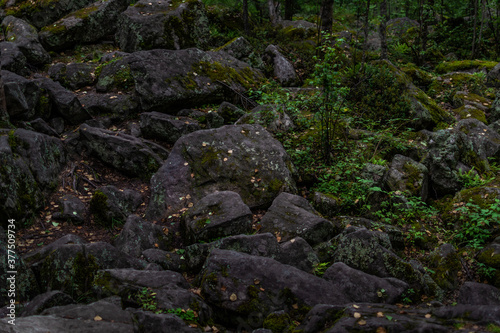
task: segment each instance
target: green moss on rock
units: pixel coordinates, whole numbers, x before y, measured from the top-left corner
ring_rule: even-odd
[[[498,63],[493,61],[473,60],[465,60],[459,61],[443,62],[437,65],[435,69],[436,72],[442,74],[457,71],[472,70],[479,70],[484,69],[491,70]]]

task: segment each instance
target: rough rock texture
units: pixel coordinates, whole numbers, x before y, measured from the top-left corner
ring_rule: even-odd
[[[293,267],[282,264],[273,259],[259,256],[253,256],[233,251],[214,249],[209,256],[200,275],[202,294],[205,299],[219,308],[242,315],[248,315],[254,312],[258,312],[265,316],[274,311],[286,309],[294,303],[301,311],[317,304],[342,304],[347,303],[351,300],[341,290],[334,288],[332,283]],[[225,322],[231,318],[224,318]]]
[[[116,37],[117,42],[122,50],[126,52],[133,52],[141,50],[160,49],[183,49],[191,47],[206,48],[209,36],[208,20],[206,16],[204,4],[200,1],[194,0],[179,3],[171,0],[163,0],[151,2],[147,0],[140,0],[132,6],[130,6],[119,16]]]
[[[282,241],[287,241],[299,235],[310,244],[315,245],[322,241],[329,239],[341,232],[340,227],[335,225],[331,222],[319,216],[308,202],[307,200],[301,197],[287,193],[282,193],[274,200],[272,205],[264,216],[261,221],[261,232],[270,232],[279,236]]]
[[[49,68],[48,73],[53,80],[58,81],[64,86],[73,90],[76,90],[88,86],[92,85],[95,81],[94,73],[96,66],[92,64],[84,63],[72,63],[68,64],[58,63]]]
[[[408,157],[400,155],[395,155],[392,161],[389,169],[384,178],[384,182],[390,191],[399,191],[404,195],[419,197],[424,201],[427,200],[428,192],[428,171],[424,164],[419,163]]]
[[[244,111],[236,106],[228,102],[223,102],[219,107],[216,113],[224,119],[224,124],[233,124],[240,118],[244,115],[245,115],[245,111]]]
[[[405,261],[392,252],[392,247],[387,234],[375,231],[369,231],[363,228],[358,229],[350,226],[337,240],[337,246],[333,256],[335,262],[341,262],[366,273],[380,277],[394,277],[405,282],[418,293],[433,294],[437,293],[439,289],[435,283],[431,280],[426,279],[423,274],[409,263]]]
[[[484,159],[486,157],[500,157],[500,134],[495,132],[483,123],[476,119],[466,119],[458,122],[455,126],[456,129],[466,134],[472,142],[475,153]]]
[[[58,290],[54,290],[39,295],[32,299],[24,309],[20,315],[24,317],[28,316],[37,315],[44,311],[46,309],[56,306],[62,306],[70,304],[74,304],[75,302],[70,296]]]
[[[439,287],[445,290],[450,290],[454,289],[458,286],[459,280],[458,274],[462,267],[460,260],[454,247],[450,244],[443,244],[429,255],[428,266],[434,273],[431,274]]]
[[[71,124],[75,125],[93,117],[84,109],[74,93],[66,89],[59,83],[55,82],[48,78],[41,78],[34,81],[39,85],[41,89],[48,92],[48,95],[52,104],[52,108],[62,117]]]
[[[109,91],[117,87],[129,89],[133,87],[140,100],[141,105],[144,111],[172,112],[176,109],[184,108],[207,103],[219,103],[223,101],[226,89],[224,83],[238,91],[244,90],[263,80],[263,76],[258,70],[252,69],[246,64],[228,55],[224,52],[205,52],[194,48],[182,50],[163,50],[139,51],[105,64],[98,78],[96,89],[101,92]]]
[[[487,76],[487,80],[486,84],[491,87],[496,87],[496,88],[500,87],[500,63],[498,63],[492,70],[488,72]]]
[[[237,121],[235,124],[259,124],[265,127],[269,131],[274,134],[286,132],[294,129],[295,125],[289,115],[283,111],[281,105],[259,105],[251,110],[251,112],[244,115],[239,119]]]
[[[164,217],[167,211],[177,211],[192,202],[196,202],[208,194],[217,191],[229,190],[238,193],[242,198],[244,203],[250,207],[269,206],[276,196],[284,190],[295,191],[295,186],[290,169],[292,166],[288,156],[279,142],[274,139],[265,129],[257,125],[244,125],[240,126],[226,126],[216,129],[198,131],[184,136],[176,142],[169,157],[163,165],[151,179],[151,198],[146,215],[148,219],[158,219]]]
[[[39,41],[37,29],[21,19],[11,16],[7,16],[2,22],[2,27],[6,32],[5,39],[16,44],[24,55],[29,63],[36,65],[43,65],[51,62],[51,58],[49,54],[42,46]]]
[[[218,50],[223,51],[236,58],[237,59],[244,61],[254,52],[253,48],[249,42],[243,37],[237,37],[232,40],[218,49]]]
[[[88,43],[97,41],[107,35],[115,32],[119,13],[123,11],[128,7],[130,0],[109,0],[95,2],[91,5],[71,13],[57,21],[42,28],[39,34],[39,37],[43,45],[50,50],[62,50],[70,47],[78,43]]]
[[[106,163],[131,176],[140,177],[147,179],[162,165],[163,159],[168,153],[164,148],[155,144],[146,142],[133,136],[88,126],[84,124],[80,128],[81,140],[90,152]]]
[[[61,220],[70,221],[75,224],[82,224],[85,219],[87,211],[87,207],[80,199],[73,195],[64,195],[60,200],[59,204],[62,210],[53,214],[52,218],[56,220]]]
[[[287,60],[275,45],[270,45],[265,49],[266,58],[263,59],[267,62],[270,63],[273,68],[273,75],[282,86],[295,86],[299,84],[299,79],[291,62]]]
[[[143,199],[140,193],[136,191],[128,189],[118,189],[116,186],[108,185],[96,189],[90,203],[90,210],[94,216],[96,222],[106,225],[111,225],[115,222],[121,223],[125,222],[130,214],[135,212],[143,200]]]
[[[337,262],[327,269],[323,276],[324,279],[331,282],[349,296],[354,302],[383,303],[393,304],[400,300],[401,295],[408,289],[408,284],[400,280],[393,278],[381,278],[352,268],[341,262]]]
[[[476,305],[495,305],[500,306],[500,290],[490,285],[480,283],[472,282],[465,282],[463,286],[460,288],[459,295],[457,299],[457,303],[461,304]]]
[[[16,44],[11,42],[0,42],[0,60],[2,64],[2,69],[15,73],[19,75],[24,76],[29,75],[29,71],[26,66],[27,59]]]
[[[127,119],[128,118],[137,115],[139,107],[139,102],[137,97],[132,95],[111,93],[107,94],[88,94],[84,96],[80,96],[79,99],[83,107],[93,116],[99,116],[105,114],[111,114],[119,118]]]
[[[169,245],[171,237],[165,232],[163,227],[145,221],[136,215],[130,215],[122,230],[114,242],[115,247],[123,252],[135,257],[139,257],[144,250],[155,248],[162,249],[167,249]]]
[[[231,191],[223,191],[210,194],[194,204],[183,217],[183,228],[184,237],[188,244],[202,241],[207,242],[217,238],[248,233],[252,232],[252,213],[248,206],[244,204],[239,194]]]
[[[146,112],[141,114],[140,123],[141,132],[144,137],[154,139],[161,140],[173,144],[183,135],[199,130],[200,127],[197,121],[186,117],[178,117],[156,112]]]
[[[8,219],[15,219],[20,226],[22,222],[26,222],[43,204],[44,198],[42,192],[30,170],[27,162],[22,158],[16,154],[14,149],[16,144],[12,131],[9,135],[0,136],[0,226],[6,227]]]
[[[314,250],[303,238],[299,237],[294,238],[281,244],[280,245],[280,255],[275,259],[284,264],[290,265],[298,268],[309,273],[313,273],[320,263],[319,259]]]
[[[29,120],[37,118],[37,114],[40,108],[38,106],[41,93],[40,89],[34,82],[14,73],[8,71],[2,70],[1,74],[6,98],[6,104],[9,105],[7,112],[12,120]]]

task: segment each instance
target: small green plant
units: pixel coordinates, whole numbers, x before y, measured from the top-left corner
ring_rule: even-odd
[[[319,276],[323,276],[327,269],[330,265],[330,263],[328,262],[322,262],[324,263],[319,263],[315,265],[313,271],[314,275]]]
[[[491,267],[483,263],[477,262],[478,269],[477,272],[480,276],[485,278],[488,279],[492,279],[495,277],[497,269],[496,269],[493,267]]]
[[[157,305],[156,297],[156,293],[152,292],[153,291],[148,288],[143,288],[136,293],[136,300],[142,309],[153,312],[158,313],[162,312],[158,310]],[[129,295],[129,300],[131,297],[131,295]]]
[[[486,328],[488,332],[496,333],[500,333],[500,326],[493,324],[489,324]]]
[[[402,302],[405,304],[410,304],[413,302],[412,299],[415,295],[416,294],[414,289],[410,288],[403,293],[401,297],[402,297]]]
[[[461,181],[464,188],[471,188],[485,185],[492,181],[495,177],[484,179],[475,171],[473,166],[473,168],[467,172],[463,172],[460,170],[458,175],[460,180]]]
[[[174,314],[179,317],[183,320],[187,322],[193,322],[197,321],[197,317],[195,312],[193,310],[189,309],[186,310],[181,308],[176,308],[174,309],[169,309],[168,308],[167,313],[171,313]]]
[[[491,223],[499,224],[500,218],[500,200],[495,198],[495,202],[484,208],[482,208],[471,201],[465,205],[456,209],[456,211],[459,215],[459,220],[463,223],[461,227],[454,236],[455,241],[460,245],[470,246],[477,249],[481,249],[491,235],[491,231],[488,229]]]

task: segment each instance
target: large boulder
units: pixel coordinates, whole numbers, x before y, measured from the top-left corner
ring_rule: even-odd
[[[2,26],[6,33],[5,37],[7,41],[15,43],[26,57],[28,62],[34,65],[42,65],[52,62],[49,53],[41,46],[36,28],[21,19],[11,16],[7,16],[2,22]]]
[[[174,146],[171,153],[165,163],[151,179],[151,197],[146,215],[148,219],[161,219],[170,211],[177,211],[213,192],[229,190],[237,193],[242,197],[244,203],[250,207],[268,207],[277,195],[283,191],[296,192],[291,170],[292,166],[289,157],[280,143],[276,140],[263,128],[257,125],[244,125],[240,126],[228,125],[218,129],[202,130],[181,137]]]
[[[197,121],[186,117],[178,117],[157,112],[146,112],[141,114],[140,123],[141,132],[144,137],[160,140],[173,144],[183,135],[199,130],[200,127]]]
[[[206,242],[217,238],[248,233],[252,232],[252,212],[243,202],[239,194],[229,191],[223,191],[210,194],[198,201],[193,206],[183,217],[183,231],[185,240],[190,243],[205,241]]]
[[[124,55],[102,65],[96,88],[99,92],[106,92],[118,88],[133,88],[140,99],[141,105],[144,111],[154,111],[172,113],[177,109],[210,103],[219,103],[223,101],[228,87],[237,91],[243,91],[264,80],[261,71],[250,68],[247,64],[236,59],[223,52],[205,52],[194,48],[180,50],[169,50],[159,49],[148,51],[139,51],[128,55]]]
[[[304,314],[313,306],[317,304],[344,304],[353,301],[339,288],[335,288],[332,283],[291,266],[282,264],[273,259],[259,256],[253,256],[233,251],[213,249],[206,261],[204,267],[199,275],[202,294],[205,300],[218,307],[236,315],[231,317],[243,316],[256,312],[266,316],[273,311],[284,310],[289,310],[293,307]],[[221,318],[227,322],[232,318]]]
[[[275,45],[269,45],[265,51],[265,61],[271,65],[273,69],[273,75],[282,86],[295,86],[299,84],[299,79],[291,62],[283,56],[283,55]]]
[[[287,241],[292,239],[297,236],[300,236],[310,244],[315,245],[321,242],[332,238],[341,232],[341,227],[335,225],[331,222],[321,217],[317,213],[307,200],[299,196],[287,193],[282,193],[274,200],[272,205],[264,216],[261,221],[261,232],[270,232],[276,235],[283,241]]]
[[[54,22],[67,14],[85,7],[95,1],[93,0],[58,0],[44,1],[33,3],[29,0],[25,0],[23,1],[15,1],[16,6],[7,9],[7,12],[11,12],[15,17],[24,17],[34,26],[39,29]]]
[[[80,128],[81,139],[88,150],[104,162],[133,177],[141,177],[147,179],[162,165],[163,159],[168,153],[165,149],[151,142],[146,142],[133,136],[93,127],[84,124]]]
[[[117,24],[118,15],[128,7],[130,0],[110,0],[106,1],[98,1],[89,6],[71,13],[57,21],[42,28],[39,34],[39,37],[43,45],[50,50],[62,50],[73,46],[77,44],[94,42],[106,36],[115,32]]]
[[[458,122],[455,126],[456,129],[466,134],[472,142],[475,153],[484,158],[492,157],[499,158],[500,156],[500,134],[496,132],[477,119],[465,119]]]
[[[420,197],[424,202],[427,198],[428,194],[428,171],[424,164],[419,163],[408,157],[400,155],[395,155],[392,161],[389,169],[385,175],[384,180],[386,185],[390,191],[398,191],[409,196]]]
[[[29,80],[17,74],[2,69],[1,75],[4,87],[7,109],[10,119],[15,120],[31,120],[37,118],[37,114],[39,109],[39,104],[42,93],[39,87],[31,80]]]
[[[107,185],[96,189],[90,202],[90,210],[94,217],[94,221],[103,225],[112,225],[112,223],[124,223],[127,218],[130,214],[135,212],[143,200],[142,195],[138,192],[128,189],[119,189],[112,185]]]
[[[26,66],[27,59],[16,44],[11,42],[0,42],[0,60],[2,64],[2,69],[15,73],[19,75],[24,76],[29,75],[29,71]]]
[[[58,63],[49,67],[48,74],[53,80],[58,81],[63,85],[73,90],[76,90],[93,84],[95,80],[94,72],[96,68],[96,65],[87,63],[74,63],[66,64],[62,63]]]
[[[15,219],[18,226],[30,219],[39,208],[43,207],[44,201],[44,197],[42,192],[29,168],[28,164],[19,155],[15,154],[12,145],[16,145],[14,134],[11,130],[7,135],[0,136],[0,219],[1,217],[0,226],[6,227],[8,219]]]
[[[140,0],[132,6],[130,6],[119,16],[116,37],[117,42],[122,50],[126,52],[133,52],[141,50],[160,49],[183,49],[191,47],[206,48],[209,36],[208,21],[206,16],[204,4],[198,0],[191,0],[183,2],[179,2],[168,0],[163,0],[151,2],[147,0]]]
[[[490,285],[481,283],[467,281],[459,290],[459,295],[457,299],[457,303],[461,304],[478,305],[493,305],[500,306],[500,290]]]

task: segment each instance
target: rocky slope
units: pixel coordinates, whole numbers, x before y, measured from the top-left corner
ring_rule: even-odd
[[[295,123],[275,105],[246,111],[228,102],[249,103],[242,93],[265,82],[264,62],[274,69],[269,73],[284,85],[297,85],[300,81],[291,64],[276,46],[270,45],[260,59],[245,39],[238,38],[216,50],[206,50],[209,36],[206,9],[200,1],[138,1],[110,0],[97,2],[54,0],[31,6],[29,1],[8,1],[0,15],[4,37],[0,43],[2,75],[8,110],[0,131],[0,280],[7,282],[9,231],[15,224],[16,305],[14,326],[7,284],[0,284],[0,331],[5,332],[292,332],[434,332],[498,330],[500,323],[500,238],[488,243],[477,255],[478,261],[497,270],[491,284],[478,283],[468,270],[468,253],[446,243],[430,249],[426,267],[405,252],[405,231],[373,219],[335,215],[338,203],[330,196],[317,192],[308,201],[289,155],[273,134],[290,131]],[[408,68],[405,73],[389,63],[381,63],[399,76],[410,96],[414,125],[421,130],[411,152],[393,154],[390,166],[367,165],[366,178],[385,189],[423,198],[452,195],[452,205],[470,199],[494,200],[500,196],[497,182],[469,190],[463,188],[460,173],[491,169],[490,159],[500,157],[499,103],[462,93],[456,93],[457,122],[425,94]],[[76,63],[65,61],[65,53],[82,43],[95,43],[80,49],[93,50]],[[287,22],[284,29],[301,29],[303,36],[313,27]],[[498,65],[488,73],[488,80],[495,85]],[[489,227],[494,235],[499,225],[494,216]],[[209,103],[221,106],[209,113],[204,106]],[[372,204],[378,204],[385,199],[374,195]],[[436,82],[435,88],[457,72]],[[367,133],[350,133],[360,138]],[[110,48],[110,40],[120,47]],[[432,132],[437,125],[446,128]]]

